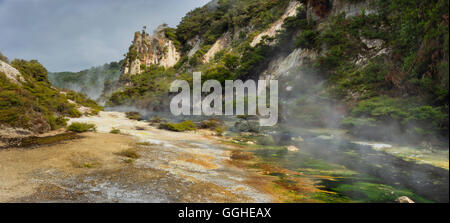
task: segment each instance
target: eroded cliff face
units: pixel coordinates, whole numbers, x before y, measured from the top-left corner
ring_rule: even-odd
[[[254,47],[261,42],[261,41],[265,36],[270,37],[275,37],[278,31],[282,30],[283,29],[283,25],[285,21],[288,17],[295,16],[297,15],[297,8],[303,5],[299,2],[294,0],[290,2],[285,12],[282,16],[282,17],[272,24],[269,28],[258,35],[256,36],[250,44],[253,48]]]
[[[213,45],[204,56],[203,61],[205,63],[210,62],[215,56],[218,52],[231,47],[232,37],[232,36],[231,32],[227,32],[221,36]]]
[[[307,18],[317,21],[319,29],[325,26],[329,23],[328,19],[333,16],[345,13],[346,18],[361,15],[363,10],[366,14],[376,13],[370,6],[369,1],[359,1],[351,2],[344,0],[319,0],[317,1],[309,0],[304,2],[304,5],[296,1],[290,2],[289,6],[286,10],[285,14],[267,30],[256,37],[251,44],[253,46],[260,42],[263,36],[274,37],[277,31],[281,30],[284,23],[287,17],[297,15],[297,7],[306,7]],[[260,79],[277,79],[284,76],[301,75],[300,68],[308,61],[314,60],[318,56],[317,52],[311,50],[298,48],[292,48],[290,49],[284,49],[292,53],[279,55],[273,57],[268,64],[267,68],[260,74]],[[362,39],[367,54],[359,56],[358,60],[354,61],[357,66],[364,66],[366,62],[369,58],[383,54],[387,54],[391,51],[383,46],[383,41],[379,39],[370,40]]]
[[[167,26],[161,25],[152,36],[144,32],[136,32],[134,39],[127,56],[124,69],[124,74],[133,75],[141,73],[144,66],[158,65],[166,68],[173,67],[177,63],[181,56],[172,40],[169,40],[165,35],[164,29]]]

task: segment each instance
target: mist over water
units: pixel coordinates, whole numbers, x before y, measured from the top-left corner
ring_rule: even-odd
[[[282,146],[295,145],[302,151],[306,151],[309,155],[302,153],[279,153],[274,157],[273,151],[267,150],[255,152],[265,159],[291,169],[305,168],[305,156],[311,155],[315,158],[326,162],[341,165],[358,173],[350,182],[344,176],[340,182],[324,181],[320,183],[333,191],[341,185],[349,185],[384,184],[399,188],[407,188],[428,199],[440,202],[448,202],[449,184],[448,171],[428,164],[422,164],[404,160],[395,154],[399,152],[389,153],[375,149],[378,144],[380,148],[395,148],[400,145],[406,146],[423,154],[430,153],[426,144],[419,145],[404,134],[396,123],[390,123],[378,126],[378,131],[371,129],[350,134],[342,124],[342,120],[350,113],[349,106],[342,103],[329,93],[327,86],[327,79],[309,62],[315,55],[306,50],[296,49],[289,54],[280,56],[274,56],[261,78],[269,79],[274,78],[279,80],[279,96],[281,121],[276,129],[268,133],[274,137],[277,144]],[[439,151],[434,152],[448,157],[448,144],[443,144]],[[358,143],[357,140],[375,140],[375,143]],[[376,180],[366,180],[365,174],[376,178]],[[345,194],[355,199],[361,195],[353,194]],[[300,137],[302,142],[292,140]]]

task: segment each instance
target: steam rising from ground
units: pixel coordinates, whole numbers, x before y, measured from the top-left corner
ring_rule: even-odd
[[[104,92],[105,88],[105,84],[112,83],[118,80],[121,74],[120,64],[115,62],[97,67],[75,73],[69,72],[53,73],[49,73],[49,78],[52,83],[56,86],[62,88],[72,90],[86,94],[90,98],[94,100],[98,100]]]

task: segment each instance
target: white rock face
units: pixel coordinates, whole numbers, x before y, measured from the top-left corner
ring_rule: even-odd
[[[383,47],[384,41],[380,39],[379,39],[362,39],[362,42],[370,49],[381,49],[382,45]]]
[[[331,15],[337,15],[343,12],[347,13],[346,14],[346,17],[350,17],[360,15],[362,10],[364,9],[366,14],[370,14],[375,12],[375,11],[369,8],[369,1],[361,1],[353,3],[350,3],[346,0],[333,0],[331,4],[332,4]]]
[[[125,67],[124,72],[126,74],[130,74],[132,75],[140,73],[140,69],[141,61],[138,59],[137,59],[130,64]]]
[[[160,65],[164,66],[165,68],[172,67],[177,63],[180,58],[181,57],[172,41],[168,40],[170,41],[165,42],[164,46],[167,51],[163,56],[162,61],[161,59]]]
[[[293,75],[299,75],[298,70],[304,63],[305,58],[314,58],[318,55],[313,51],[302,49],[295,49],[292,53],[285,57],[279,57],[275,59],[270,62],[268,67],[262,74],[260,79],[278,79],[279,77]]]
[[[298,147],[294,146],[290,145],[292,146],[288,146],[287,149],[288,151],[293,152],[298,152],[300,149]]]
[[[187,44],[191,46],[192,47],[190,51],[188,53],[188,57],[190,58],[199,50],[200,50],[201,47],[203,43],[203,40],[201,39],[197,36],[197,37],[191,40],[189,40]]]
[[[356,65],[363,66],[366,64],[369,59],[380,55],[387,55],[391,53],[391,49],[389,48],[383,48],[384,44],[384,41],[380,39],[362,39],[361,41],[365,44],[368,50],[366,54],[363,55],[361,54],[358,55],[358,59],[355,62]]]
[[[203,59],[203,62],[206,63],[210,61],[210,60],[214,58],[215,54],[222,50],[231,46],[232,39],[232,35],[230,32],[226,32],[228,33],[223,34],[213,45],[205,55]]]
[[[5,126],[4,126],[0,124],[0,138],[8,139],[11,138],[21,138],[36,135],[29,130],[28,130],[21,128],[16,128]],[[0,146],[2,146],[1,143],[0,141]],[[7,145],[2,145],[5,146]]]
[[[403,196],[396,199],[397,204],[398,203],[415,203],[413,200],[406,196]]]
[[[279,20],[278,20],[274,23],[266,30],[254,38],[250,45],[253,47],[260,43],[263,37],[265,36],[274,37],[277,33],[277,31],[281,30],[284,22],[288,17],[295,16],[297,15],[297,9],[301,4],[300,2],[296,1],[291,1],[285,12]]]
[[[154,36],[150,36],[149,34],[137,32],[135,35],[132,48],[137,52],[137,58],[130,63],[128,60],[124,69],[124,74],[134,75],[142,72],[141,69],[141,65],[149,66],[152,65],[157,65],[162,66],[166,68],[173,67],[179,60],[181,56],[176,47],[174,43],[170,39],[165,38],[162,28],[158,28],[158,32],[155,32]]]
[[[23,77],[19,71],[13,67],[6,63],[2,61],[0,61],[0,72],[4,73],[8,79],[12,81],[12,82],[20,85],[22,84],[20,83],[25,81]]]

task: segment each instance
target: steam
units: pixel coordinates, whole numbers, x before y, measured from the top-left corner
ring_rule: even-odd
[[[118,80],[121,74],[121,70],[115,70],[111,69],[108,65],[103,65],[105,66],[96,67],[76,73],[62,72],[64,73],[49,73],[49,78],[52,83],[53,84],[58,87],[75,91],[83,93],[92,99],[98,101],[101,97],[105,90],[105,83],[108,81],[112,83]]]
[[[448,171],[428,164],[420,164],[410,161],[406,161],[394,155],[377,150],[380,145],[388,149],[394,145],[410,145],[412,141],[402,133],[400,126],[395,123],[380,125],[375,128],[362,129],[358,137],[364,136],[366,140],[382,140],[381,143],[360,142],[365,139],[357,139],[360,141],[353,141],[354,136],[347,135],[341,123],[349,111],[349,106],[336,99],[328,92],[327,79],[309,63],[317,56],[314,52],[302,49],[296,49],[287,54],[281,54],[273,56],[266,70],[261,74],[260,79],[279,79],[279,95],[281,124],[275,129],[270,132],[278,145],[294,145],[311,154],[315,157],[328,162],[343,165],[362,174],[368,174],[378,179],[383,183],[397,187],[405,187],[424,197],[435,201],[448,202]],[[280,163],[289,163],[294,166],[296,162],[302,162],[302,155],[280,156]],[[346,155],[347,151],[357,155],[354,157]],[[303,142],[292,140],[300,136]],[[411,145],[416,149],[420,151],[421,146]],[[320,127],[319,131],[312,131]]]

